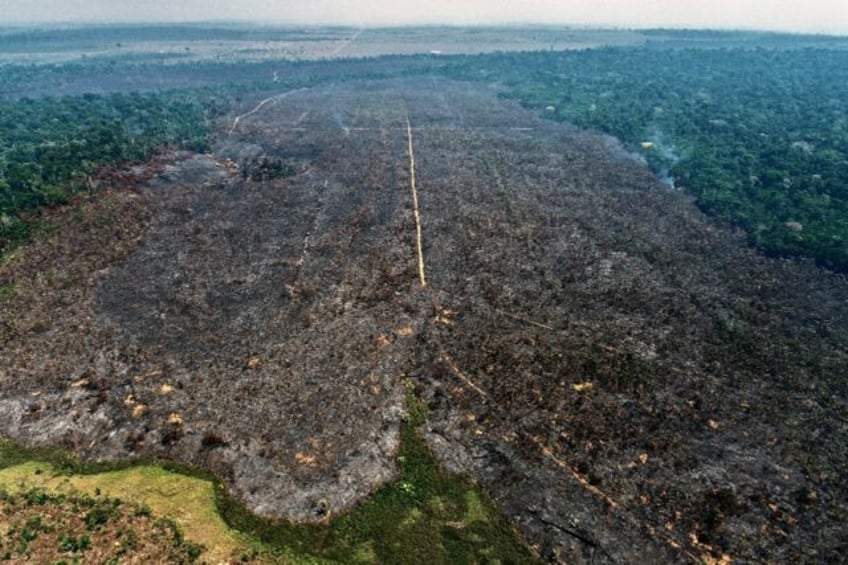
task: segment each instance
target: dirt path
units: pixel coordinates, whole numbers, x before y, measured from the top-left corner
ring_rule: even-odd
[[[343,43],[332,52],[331,57],[337,57],[343,51],[349,47],[352,43],[358,39],[363,32],[365,28],[361,28],[353,34],[349,40]]]
[[[297,89],[289,91],[283,93],[271,96],[262,100],[251,110],[234,118],[233,123],[228,133],[230,136],[234,133],[241,119],[245,118],[256,113],[260,110],[267,104],[284,98],[296,93],[305,90],[303,89]]]
[[[416,240],[418,260],[418,270],[421,287],[426,287],[425,267],[422,242],[422,232],[416,184],[415,164],[412,129],[408,114],[406,115],[406,126],[408,143],[408,147],[410,179],[410,185],[413,199],[414,215],[416,227]]]

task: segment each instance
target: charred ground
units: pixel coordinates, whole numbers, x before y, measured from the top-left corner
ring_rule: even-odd
[[[4,433],[28,444],[60,443],[87,458],[164,457],[209,468],[221,477],[235,496],[259,513],[309,521],[346,508],[393,476],[406,383],[412,383],[431,411],[421,430],[444,465],[477,478],[545,558],[578,562],[693,561],[704,558],[838,560],[846,544],[845,351],[848,287],[843,278],[805,264],[767,259],[745,247],[743,237],[706,220],[685,195],[670,191],[611,139],[545,121],[481,88],[440,80],[361,82],[245,98],[239,121],[227,116],[211,155],[180,154],[172,162],[138,170],[137,188],[81,204],[66,236],[31,245],[2,267],[2,282],[15,292],[2,306],[0,409],[11,416]],[[418,284],[406,120],[412,125],[428,286]]]

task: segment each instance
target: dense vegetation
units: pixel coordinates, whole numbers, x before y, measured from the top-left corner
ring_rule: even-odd
[[[707,213],[745,229],[754,245],[771,254],[812,257],[823,266],[848,271],[848,51],[815,49],[643,49],[607,49],[560,53],[506,54],[463,58],[446,72],[457,78],[499,82],[507,94],[556,118],[613,134],[641,154],[667,181],[695,194],[700,207]]]
[[[77,191],[93,188],[92,175],[100,168],[111,163],[146,160],[158,146],[174,144],[194,149],[205,148],[208,126],[206,118],[207,107],[197,95],[173,92],[155,94],[111,94],[106,96],[86,95],[75,97],[9,100],[0,100],[0,250],[24,237],[30,225],[20,217],[22,212],[64,202]]]

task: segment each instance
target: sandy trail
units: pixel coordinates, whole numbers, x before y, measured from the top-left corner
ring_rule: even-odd
[[[266,98],[261,101],[251,110],[234,118],[233,123],[228,133],[229,135],[233,134],[239,123],[242,119],[254,114],[261,110],[265,105],[287,97],[295,93],[305,90],[301,88],[289,91]]]
[[[419,278],[421,287],[426,287],[425,267],[422,242],[422,232],[416,184],[414,151],[413,146],[413,138],[412,129],[408,114],[406,115],[406,125],[408,145],[410,180],[410,185],[413,199],[414,215],[416,227],[416,243],[417,249]]]

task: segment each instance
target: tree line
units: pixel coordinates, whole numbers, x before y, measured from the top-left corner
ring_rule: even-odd
[[[196,93],[175,91],[160,93],[123,93],[52,98],[7,100],[0,99],[0,251],[26,238],[30,225],[25,216],[43,207],[64,203],[75,193],[88,188],[91,175],[104,166],[115,163],[146,160],[159,146],[172,145],[198,150],[205,150],[210,129],[208,118],[209,102]]]

